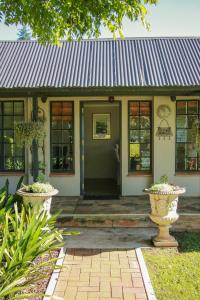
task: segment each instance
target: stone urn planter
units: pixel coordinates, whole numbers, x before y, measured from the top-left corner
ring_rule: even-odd
[[[51,186],[50,184],[40,183],[32,183],[34,184],[28,186],[24,186],[20,189],[17,192],[17,194],[23,197],[23,200],[25,204],[31,203],[30,204],[34,207],[32,208],[37,209],[40,210],[43,206],[43,208],[47,213],[50,218],[50,212],[52,196],[55,196],[59,191]]]
[[[153,188],[146,189],[143,191],[149,195],[151,207],[151,212],[150,217],[152,221],[158,225],[159,231],[158,235],[153,238],[153,244],[157,247],[177,247],[178,243],[174,237],[169,234],[169,229],[174,222],[176,222],[179,217],[177,213],[178,197],[186,191],[185,188],[180,187],[167,184],[156,184],[151,187]]]

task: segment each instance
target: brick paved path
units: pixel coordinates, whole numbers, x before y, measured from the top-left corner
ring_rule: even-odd
[[[54,294],[55,298],[53,299],[76,300],[106,300],[110,299],[117,300],[143,300],[147,298],[140,270],[135,252],[135,250],[122,249],[118,250],[106,250],[68,249],[64,261],[64,266],[60,273]]]

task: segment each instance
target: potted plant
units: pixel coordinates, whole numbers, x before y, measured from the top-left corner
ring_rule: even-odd
[[[173,223],[177,220],[179,216],[177,213],[177,209],[178,199],[179,195],[185,193],[185,188],[170,184],[168,182],[167,176],[163,175],[161,178],[159,183],[155,183],[149,188],[143,191],[148,194],[150,199],[151,207],[151,212],[150,217],[152,221],[158,225],[159,231],[158,235],[152,239],[155,246],[160,247],[174,247],[178,246],[178,243],[174,237],[169,234],[169,229]]]
[[[34,207],[32,208],[40,209],[42,206],[47,213],[50,217],[50,211],[52,196],[58,194],[58,190],[48,183],[34,182],[33,184],[29,185],[23,185],[22,188],[17,191],[17,194],[23,197],[23,200],[25,204],[31,203],[30,204]]]

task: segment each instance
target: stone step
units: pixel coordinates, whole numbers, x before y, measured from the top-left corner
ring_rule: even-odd
[[[111,227],[116,228],[122,227],[126,228],[130,227],[135,228],[152,228],[156,226],[150,219],[148,214],[61,214],[58,219],[57,226],[61,228],[72,227],[83,227],[98,228],[102,227],[107,228]],[[191,214],[181,213],[178,220],[173,226],[173,230],[183,231],[187,231],[200,230],[200,214]]]

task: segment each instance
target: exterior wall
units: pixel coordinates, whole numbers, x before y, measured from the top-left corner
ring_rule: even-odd
[[[121,174],[122,196],[137,195],[141,195],[144,188],[150,185],[153,181],[157,181],[161,175],[166,174],[173,183],[186,186],[187,191],[186,196],[200,196],[200,174],[196,175],[175,174],[175,102],[171,101],[170,97],[162,96],[151,97],[133,96],[124,96],[122,97],[115,97],[115,99],[121,101],[121,122],[122,126],[121,139]],[[98,100],[107,101],[107,97],[73,97],[63,98],[53,97],[48,99],[46,103],[42,103],[40,98],[38,102],[40,107],[44,110],[46,119],[45,126],[46,126],[45,153],[46,172],[47,178],[51,184],[57,187],[60,191],[59,196],[76,196],[80,196],[80,101],[90,101]],[[138,175],[129,174],[128,169],[128,100],[152,100],[153,102],[153,156],[153,169],[152,176]],[[66,174],[50,174],[50,101],[54,101],[56,100],[65,100],[74,101],[74,136],[75,158],[75,173],[70,175]],[[157,109],[160,104],[166,104],[170,106],[171,110],[171,114],[168,121],[172,129],[173,135],[170,139],[159,139],[156,135],[157,127],[159,126],[160,120],[157,115]],[[11,191],[14,192],[16,184],[19,179],[20,175],[16,175],[0,173],[0,188],[4,183],[7,177],[10,182]],[[32,178],[30,173],[28,173],[28,168],[31,164],[31,155],[30,151],[26,151],[26,160],[25,181],[31,182]],[[25,104],[25,118],[30,120],[31,114],[32,98],[24,98]],[[42,154],[40,150],[40,157],[42,160]],[[186,99],[184,96],[182,99]]]

